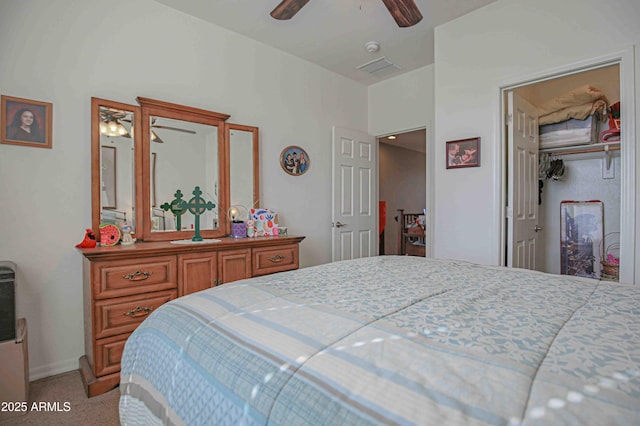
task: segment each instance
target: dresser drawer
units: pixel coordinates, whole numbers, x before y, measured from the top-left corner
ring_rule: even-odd
[[[94,262],[93,267],[93,273],[92,277],[95,300],[138,294],[155,291],[177,289],[176,256],[162,256],[149,259],[136,259],[105,262]]]
[[[163,304],[177,297],[177,290],[172,290],[106,300],[96,301],[94,308],[94,332],[97,339],[133,331],[149,314]]]
[[[264,275],[283,271],[296,269],[299,267],[298,252],[298,244],[292,244],[275,247],[268,247],[252,249],[253,260],[252,265],[252,276]]]
[[[123,335],[114,336],[96,341],[96,346],[94,362],[94,375],[98,377],[113,373],[118,373],[120,370],[121,359],[125,344],[127,339],[131,333]]]

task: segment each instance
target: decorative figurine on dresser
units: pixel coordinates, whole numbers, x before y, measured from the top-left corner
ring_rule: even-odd
[[[245,238],[233,238],[227,213],[231,203],[248,206],[259,205],[258,128],[227,123],[229,115],[150,99],[138,97],[139,106],[92,98],[92,232],[99,244],[95,247],[78,246],[83,258],[85,330],[85,354],[80,359],[81,375],[87,395],[91,397],[114,389],[120,381],[120,358],[127,338],[148,315],[164,303],[178,297],[236,280],[298,268],[301,236]],[[116,191],[101,181],[101,147],[106,144],[120,148],[116,165],[135,170],[130,175],[132,192]],[[182,213],[180,226],[168,216],[166,226],[153,226],[152,214],[175,198],[176,188],[195,188],[197,200]],[[101,240],[101,219],[108,215],[107,209],[124,210],[131,220],[121,224],[121,234],[104,244]],[[100,124],[107,119],[125,127],[125,136],[102,134]],[[102,204],[105,184],[111,195],[108,207]],[[179,148],[186,143],[201,147],[201,152]],[[252,179],[246,179],[246,164],[252,165]],[[244,158],[242,165],[232,164],[229,158]],[[162,153],[173,148],[174,156],[163,158]],[[157,150],[158,139],[162,141],[163,152]],[[199,233],[202,241],[193,240]],[[204,163],[196,159],[209,158]],[[119,182],[118,189],[127,186]],[[204,169],[194,165],[205,164]],[[175,168],[183,164],[182,171]]]

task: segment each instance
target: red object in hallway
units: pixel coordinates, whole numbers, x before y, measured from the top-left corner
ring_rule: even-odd
[[[379,234],[382,234],[384,230],[386,222],[386,201],[379,201]]]

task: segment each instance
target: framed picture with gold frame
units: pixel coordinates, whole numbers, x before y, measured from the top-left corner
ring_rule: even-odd
[[[44,102],[1,95],[1,102],[0,127],[0,142],[4,144],[22,145],[27,146],[45,148],[52,148],[52,104]]]
[[[288,146],[280,153],[280,164],[283,170],[289,175],[298,176],[307,172],[310,165],[310,158],[305,150],[298,146]]]

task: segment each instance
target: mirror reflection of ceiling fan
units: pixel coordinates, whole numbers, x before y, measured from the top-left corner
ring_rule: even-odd
[[[170,130],[175,131],[192,134],[196,134],[196,131],[169,126],[161,125],[156,123],[156,118],[152,116],[151,121],[151,141],[158,143],[164,143],[164,141],[158,136],[156,132],[153,131],[154,127],[156,129]]]
[[[100,108],[100,131],[101,133],[111,137],[115,137],[119,136],[127,138],[131,138],[132,126],[128,129],[120,122],[133,123],[128,112],[111,108]],[[156,124],[156,118],[154,117],[151,122],[151,141],[158,143],[164,143],[164,142],[153,129],[161,129],[182,132],[192,134],[196,134],[196,131],[181,128]]]
[[[100,132],[105,135],[113,137],[119,136],[126,137],[131,137],[128,130],[126,128],[120,121],[126,121],[128,112],[111,108],[100,107]]]
[[[410,27],[421,21],[423,17],[413,0],[382,0],[399,27]],[[304,6],[310,1],[308,0],[283,0],[271,13],[272,17],[279,20],[287,20],[292,18]]]

